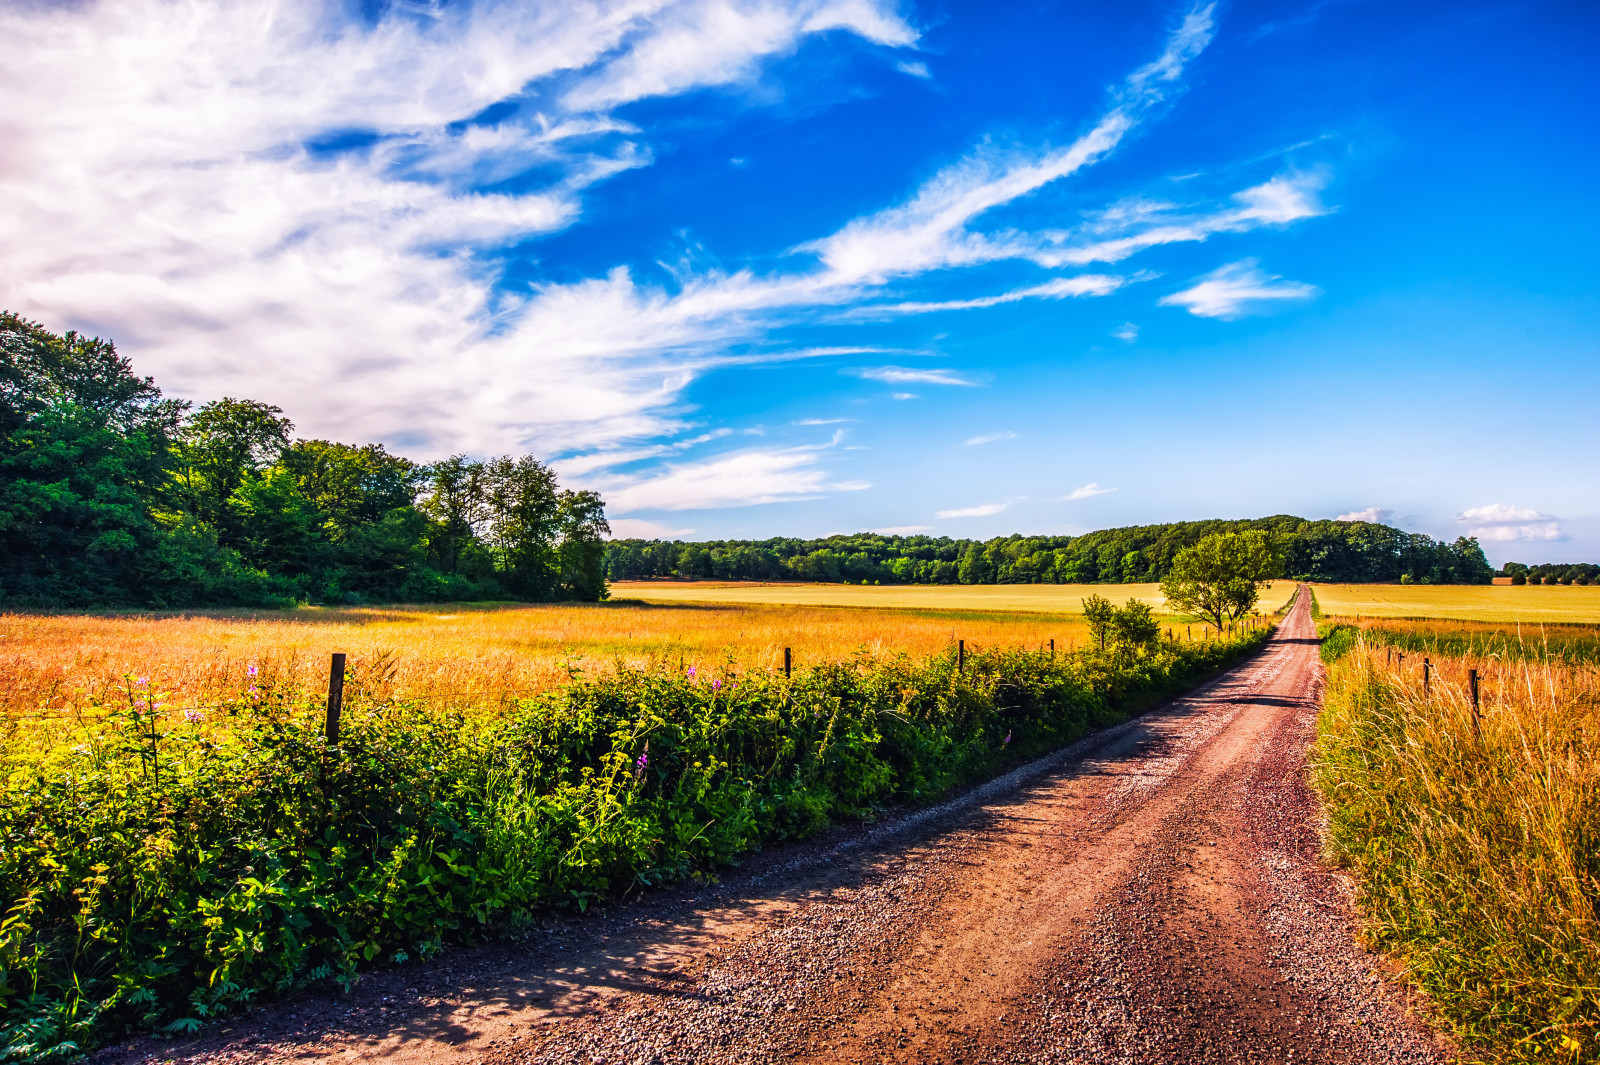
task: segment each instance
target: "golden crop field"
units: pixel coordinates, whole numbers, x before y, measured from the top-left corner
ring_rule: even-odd
[[[1342,616],[1431,618],[1485,622],[1562,623],[1600,623],[1600,586],[1420,585],[1369,584],[1317,584],[1313,590],[1322,613]]]
[[[732,656],[741,668],[779,667],[784,647],[791,647],[797,666],[858,654],[923,656],[946,649],[958,638],[972,647],[1003,645],[1044,646],[1052,637],[1062,649],[1086,642],[1086,628],[1079,616],[997,610],[878,609],[713,603],[492,605],[266,611],[231,610],[181,614],[0,614],[0,712],[11,714],[84,707],[131,675],[168,694],[173,708],[215,705],[259,684],[283,685],[310,693],[326,687],[330,653],[348,653],[352,695],[430,699],[443,706],[493,705],[568,677],[570,668],[587,672],[659,662],[710,665]]]
[[[1159,612],[1166,606],[1157,584],[1011,585],[905,585],[875,586],[799,583],[633,581],[614,583],[612,593],[615,598],[634,598],[657,603],[721,603],[872,607],[903,609],[1080,613],[1083,599],[1097,593],[1119,604],[1131,597],[1150,604]],[[1292,581],[1276,581],[1263,594],[1259,610],[1272,612],[1288,600],[1297,586]]]

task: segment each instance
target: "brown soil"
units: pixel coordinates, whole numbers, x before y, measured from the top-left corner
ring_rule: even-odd
[[[373,976],[346,999],[311,997],[263,1010],[187,1045],[138,1043],[102,1053],[103,1060],[236,1062],[318,1058],[405,1063],[816,1062],[1445,1062],[1451,1054],[1412,1016],[1373,958],[1357,947],[1347,884],[1320,863],[1319,807],[1303,778],[1322,676],[1305,595],[1264,652],[1205,688],[975,790],[954,802],[868,830],[771,853],[725,884],[658,892],[590,919],[553,924],[507,943]]]

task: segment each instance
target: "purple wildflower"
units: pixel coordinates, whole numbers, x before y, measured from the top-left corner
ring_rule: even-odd
[[[247,676],[254,678],[258,675],[258,667],[252,663],[247,670]]]
[[[692,679],[697,676],[697,672],[696,667],[691,665],[687,670],[687,676]]]
[[[190,708],[184,711],[184,716],[185,720],[192,724],[199,723],[203,718],[203,713],[197,709]]]
[[[1007,735],[1004,739],[1002,745],[1003,747],[1007,745],[1011,742],[1012,738],[1012,733],[1009,729]]]
[[[649,744],[647,740],[640,756],[636,760],[634,773],[636,780],[641,779],[649,763]]]
[[[712,683],[713,690],[720,690],[722,683],[720,678],[715,678]]]
[[[136,686],[143,687],[147,685],[148,681],[147,677],[142,676],[136,679]]]

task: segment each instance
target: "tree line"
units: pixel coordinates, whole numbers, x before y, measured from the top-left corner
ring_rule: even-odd
[[[1103,530],[1076,536],[1005,536],[984,541],[924,536],[891,536],[869,533],[813,539],[785,538],[693,542],[627,539],[611,541],[606,550],[606,567],[611,580],[669,577],[735,580],[792,580],[892,584],[1119,583],[1160,582],[1169,573],[1179,552],[1214,534],[1254,532],[1263,533],[1287,578],[1332,582],[1489,583],[1495,575],[1475,538],[1463,537],[1449,543],[1377,523],[1319,520],[1280,515],[1260,519],[1194,521]]]
[[[1587,585],[1600,583],[1600,565],[1585,563],[1548,563],[1533,565],[1511,562],[1502,566],[1500,575],[1510,577],[1513,585],[1540,584]]]
[[[225,398],[199,406],[165,397],[150,377],[139,377],[111,342],[70,332],[59,335],[9,312],[0,312],[0,606],[31,606],[357,603],[375,600],[554,599],[598,600],[606,596],[604,504],[594,492],[562,490],[550,468],[528,456],[475,461],[461,455],[421,465],[376,445],[295,438],[293,424],[279,408],[259,401]]]

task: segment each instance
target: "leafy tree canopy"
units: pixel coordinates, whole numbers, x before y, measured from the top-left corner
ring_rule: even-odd
[[[1252,531],[1214,534],[1179,552],[1161,583],[1161,591],[1170,605],[1213,621],[1218,627],[1249,612],[1258,602],[1261,589],[1280,572],[1280,564],[1264,532]]]

